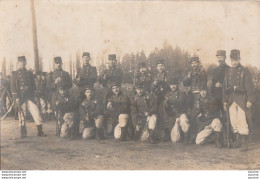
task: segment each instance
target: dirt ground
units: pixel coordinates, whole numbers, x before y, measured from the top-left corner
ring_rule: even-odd
[[[86,141],[81,139],[72,141],[68,139],[63,139],[55,136],[55,121],[44,122],[43,126],[44,130],[48,135],[47,137],[37,137],[36,134],[37,133],[35,124],[31,122],[27,124],[28,137],[24,139],[19,138],[18,122],[11,118],[1,121],[1,169],[4,170],[99,170],[113,170],[145,170],[149,169],[156,170],[195,170],[199,169],[208,170],[226,170],[253,170],[260,169],[260,141],[251,142],[249,146],[249,151],[242,153],[237,149],[217,149],[214,144],[209,144],[202,146],[192,145],[174,144],[170,142],[154,144],[144,143],[131,141],[117,142],[112,139],[108,139],[99,141],[93,140]]]

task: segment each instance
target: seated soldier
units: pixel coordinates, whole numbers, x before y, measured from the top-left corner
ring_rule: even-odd
[[[164,103],[165,107],[165,110],[169,119],[171,132],[171,141],[175,143],[181,140],[182,133],[183,135],[184,144],[187,144],[189,140],[188,138],[188,134],[190,126],[187,116],[188,109],[187,100],[186,94],[179,89],[179,86],[178,79],[173,79],[169,81],[171,91],[166,94]],[[174,126],[174,127],[171,126],[175,125]]]
[[[101,140],[99,139],[104,139],[104,118],[103,114],[102,103],[97,100],[95,96],[95,92],[93,88],[91,86],[87,86],[85,89],[85,95],[86,97],[84,101],[82,101],[79,108],[80,112],[80,117],[83,122],[84,120],[84,130],[82,136],[83,139],[90,139],[95,137],[96,139]]]
[[[132,109],[133,121],[135,125],[135,138],[136,140],[141,139],[141,141],[145,141],[149,139],[150,143],[155,143],[156,141],[155,134],[155,130],[157,121],[158,105],[158,101],[156,96],[145,91],[145,86],[141,84],[135,84],[136,94],[132,103]]]
[[[60,84],[62,85],[58,85],[58,95],[56,99],[57,119],[57,128],[56,135],[62,137],[70,137],[72,140],[77,138],[78,137],[79,129],[78,110],[77,102],[74,98],[73,95],[71,95],[66,87],[67,86]]]
[[[214,98],[208,95],[206,90],[201,90],[200,92],[199,105],[199,110],[197,116],[195,120],[197,131],[196,140],[195,138],[195,143],[199,145],[201,144],[205,144],[208,140],[213,133],[214,135],[215,141],[217,149],[222,147],[221,140],[222,124],[220,118],[220,109],[218,105],[218,101]]]
[[[129,97],[122,92],[121,89],[120,84],[116,82],[115,82],[111,84],[112,95],[108,98],[108,101],[106,105],[106,108],[109,118],[108,120],[112,120],[112,129],[115,139],[117,139],[120,141],[125,141],[128,133],[130,138],[131,136],[132,138],[132,123],[130,113],[131,115],[131,105]]]

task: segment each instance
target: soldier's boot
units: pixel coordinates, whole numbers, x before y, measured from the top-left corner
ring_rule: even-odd
[[[21,138],[25,138],[27,135],[27,130],[25,125],[24,125],[20,127],[21,131]]]
[[[149,141],[151,144],[155,144],[156,142],[155,135],[155,131],[150,129],[149,129]]]
[[[163,141],[166,142],[170,140],[170,135],[169,128],[164,128],[164,132]]]
[[[119,141],[125,141],[126,140],[127,132],[127,128],[126,127],[122,127],[121,130],[121,135],[119,139]]]
[[[242,145],[240,151],[243,152],[244,152],[248,150],[248,135],[241,135],[242,143]]]
[[[79,135],[77,131],[77,129],[75,125],[75,124],[71,127],[70,132],[70,140],[75,140],[79,139]]]
[[[104,139],[104,132],[103,128],[96,128],[95,135],[95,136],[97,140],[101,140]]]
[[[241,147],[241,137],[239,133],[235,133],[235,141],[231,144],[232,148],[237,148]]]
[[[215,134],[215,143],[217,148],[222,148],[221,137],[221,132],[214,132]]]
[[[45,134],[44,133],[42,129],[42,125],[40,124],[41,125],[37,125],[37,129],[38,131],[37,136],[44,137],[48,136]]]
[[[140,137],[141,133],[139,130],[135,130],[134,139],[136,141],[138,141]]]
[[[184,136],[183,143],[186,145],[190,144],[189,143],[189,133],[187,131],[185,134],[184,132]]]

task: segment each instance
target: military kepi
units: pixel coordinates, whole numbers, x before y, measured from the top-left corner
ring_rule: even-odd
[[[195,56],[196,57],[191,57],[190,59],[190,63],[195,62],[199,62],[199,57]]]
[[[163,59],[161,59],[157,61],[157,65],[161,64],[165,65],[165,63]]]
[[[86,56],[89,57],[90,57],[90,53],[88,52],[83,52],[82,57]]]
[[[111,54],[108,56],[108,60],[116,60],[116,54]]]
[[[230,58],[233,60],[240,60],[240,51],[236,49],[232,49],[234,50],[231,50]]]
[[[218,50],[216,54],[216,56],[222,56],[226,57],[226,51],[224,50]]]
[[[25,56],[19,56],[18,59],[18,61],[26,61],[26,60]]]
[[[54,60],[54,62],[58,64],[58,63],[62,63],[62,61],[61,57],[55,57]]]

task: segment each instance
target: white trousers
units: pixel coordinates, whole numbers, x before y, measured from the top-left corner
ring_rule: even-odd
[[[82,136],[83,139],[90,139],[94,137],[95,133],[95,128],[99,129],[103,127],[104,125],[104,116],[102,115],[97,116],[94,120],[95,122],[95,127],[93,126],[94,127],[90,127],[84,128]]]
[[[63,116],[64,122],[61,127],[60,136],[61,137],[69,137],[69,131],[72,127],[74,124],[74,119],[72,113],[65,113],[64,118]]]
[[[179,118],[176,119],[174,127],[172,129],[171,134],[171,138],[172,142],[176,143],[176,142],[180,141],[181,137],[181,131],[184,131],[182,132],[187,133],[189,130],[190,126],[189,121],[186,115],[187,114],[181,114]]]
[[[198,145],[204,144],[209,136],[215,131],[216,132],[221,132],[223,127],[222,123],[221,123],[220,119],[217,118],[213,119],[213,120],[210,125],[204,127],[204,129],[200,132],[198,134],[196,138],[195,144],[196,143]]]
[[[36,124],[37,125],[41,125],[42,123],[42,118],[41,118],[39,110],[36,104],[30,100],[28,100],[24,102],[21,106],[21,110],[23,110],[18,113],[19,120],[19,124],[21,127],[21,124],[24,125],[26,120],[27,112],[27,108],[28,110],[32,116]]]
[[[247,124],[245,111],[235,102],[233,102],[229,109],[230,117],[230,121],[232,128],[233,132],[245,135],[249,135],[249,131],[248,124]]]

